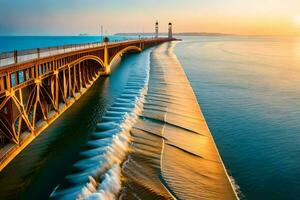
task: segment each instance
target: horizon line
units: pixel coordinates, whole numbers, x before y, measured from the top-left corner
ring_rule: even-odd
[[[93,37],[100,36],[98,37],[105,36],[122,36],[123,33],[125,35],[123,36],[150,35],[155,35],[155,32],[117,32],[115,33],[102,35],[98,34],[81,33],[75,34],[65,34],[67,35],[61,34],[63,35],[55,34],[51,35],[41,34],[23,34],[25,35],[18,34],[0,34],[0,37],[55,37],[62,36],[60,37],[67,36],[76,36],[80,37],[87,36],[85,37],[91,36],[95,36]],[[298,34],[238,34],[232,33],[212,32],[198,32],[194,31],[192,32],[177,32],[173,33],[173,35],[177,35],[184,36],[187,34],[186,36],[262,36],[260,37],[267,36],[290,37],[300,37],[300,35]],[[159,35],[166,35],[169,33],[165,32],[160,32]],[[194,34],[196,35],[191,35]]]

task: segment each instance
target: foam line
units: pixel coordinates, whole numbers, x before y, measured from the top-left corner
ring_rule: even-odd
[[[122,93],[115,101],[102,117],[102,121],[96,125],[94,133],[92,132],[84,150],[79,155],[80,159],[73,166],[73,173],[67,176],[66,175],[67,186],[57,186],[49,198],[58,199],[115,199],[121,188],[121,166],[120,166],[127,156],[129,149],[129,145],[131,138],[130,131],[143,110],[149,79],[150,63],[149,63],[140,70],[134,70],[135,75],[130,77]]]

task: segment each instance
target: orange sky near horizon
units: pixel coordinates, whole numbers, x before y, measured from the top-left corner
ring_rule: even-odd
[[[195,31],[228,33],[246,35],[300,35],[300,0],[223,0],[213,0],[211,4],[207,3],[203,8],[195,6],[195,4],[188,4],[182,5],[182,9],[176,9],[174,13],[176,17],[176,29],[180,32],[184,31],[191,32]],[[198,6],[202,6],[200,2]],[[186,9],[190,12],[185,12]],[[191,2],[191,0],[186,1]]]
[[[176,30],[180,32],[192,32],[196,31],[205,32],[213,32],[233,34],[246,35],[288,35],[295,36],[300,35],[300,24],[297,20],[293,21],[293,18],[284,20],[284,19],[267,18],[253,19],[236,18],[224,17],[214,17],[216,18],[204,19],[205,20],[199,19],[191,20],[187,22],[178,21],[175,25]]]
[[[300,35],[300,0],[149,0],[145,1],[137,0],[113,0],[109,1],[99,0],[45,0],[41,1],[33,0],[20,0],[16,1],[6,0],[0,0],[0,35],[76,35],[80,33],[99,34],[100,24],[104,26],[108,34],[120,32],[154,32],[154,22],[159,19],[161,32],[167,32],[167,24],[170,20],[174,25],[174,32],[213,32],[233,34],[252,35]]]

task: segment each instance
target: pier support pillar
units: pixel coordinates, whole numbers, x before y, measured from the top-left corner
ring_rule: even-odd
[[[111,72],[110,68],[109,59],[109,54],[107,45],[105,43],[104,54],[104,66],[105,70],[104,74],[108,76],[108,74],[109,76]]]

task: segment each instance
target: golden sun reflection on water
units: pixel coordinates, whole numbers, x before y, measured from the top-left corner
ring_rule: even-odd
[[[257,38],[252,41],[242,41],[230,43],[223,43],[219,44],[220,50],[224,52],[230,59],[232,61],[240,62],[240,60],[251,65],[252,72],[265,71],[266,75],[270,76],[274,76],[274,78],[281,78],[286,79],[293,78],[297,73],[299,76],[300,70],[300,37],[278,37],[274,38],[266,37]],[[270,71],[269,68],[263,68],[259,65],[270,66],[275,66],[274,70]]]

